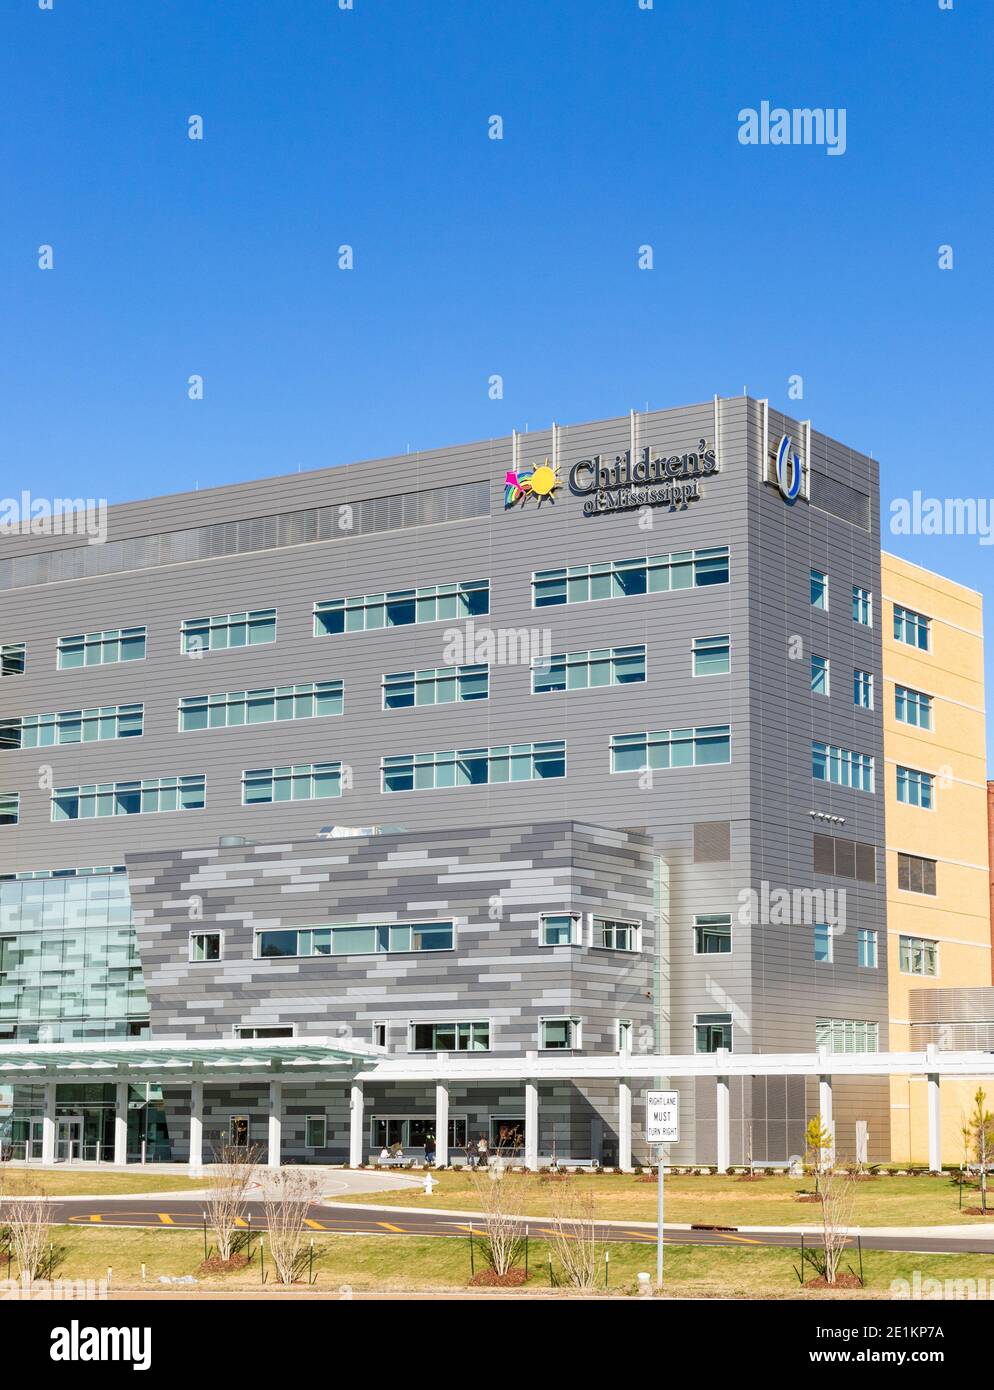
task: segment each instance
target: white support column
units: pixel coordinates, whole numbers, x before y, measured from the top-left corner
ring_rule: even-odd
[[[716,1119],[717,1143],[716,1164],[718,1173],[726,1173],[730,1165],[730,1092],[729,1076],[720,1074],[716,1079]]]
[[[630,1080],[622,1079],[619,1083],[618,1159],[618,1167],[627,1172],[632,1170],[632,1093]]]
[[[42,1162],[47,1165],[55,1163],[56,1149],[56,1083],[49,1082],[44,1085],[44,1106],[42,1128]]]
[[[538,1145],[539,1123],[538,1088],[536,1081],[528,1080],[525,1084],[525,1167],[532,1172],[538,1169]]]
[[[929,1072],[927,1076],[928,1111],[928,1132],[929,1166],[931,1172],[938,1173],[942,1170],[940,1079],[938,1072]],[[934,1044],[928,1044],[927,1048],[928,1062],[934,1063],[936,1049]]]
[[[435,1119],[436,1163],[438,1167],[448,1166],[449,1161],[448,1141],[449,1123],[449,1092],[448,1083],[443,1080],[437,1080],[435,1090]]]
[[[127,1160],[128,1106],[129,1086],[127,1082],[117,1082],[115,1091],[114,1142],[113,1163],[118,1166],[126,1166]]]
[[[350,1102],[350,1152],[349,1163],[352,1168],[362,1165],[364,1150],[364,1094],[362,1081],[354,1080],[351,1085]]]
[[[832,1135],[832,1143],[830,1149],[823,1154],[823,1164],[830,1166],[835,1163],[835,1132],[833,1114],[832,1076],[827,1073],[821,1073],[819,1077],[819,1115],[822,1126]],[[819,1060],[824,1060],[824,1053],[819,1048]]]
[[[203,1165],[203,1122],[204,1100],[204,1083],[198,1080],[191,1083],[189,1162],[191,1169],[200,1169]]]
[[[281,1166],[282,1116],[282,1081],[277,1079],[271,1079],[269,1085],[268,1145],[267,1162],[268,1166]]]

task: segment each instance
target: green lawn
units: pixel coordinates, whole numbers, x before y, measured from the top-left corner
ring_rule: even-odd
[[[237,1274],[200,1279],[197,1270],[204,1251],[200,1234],[179,1230],[99,1230],[57,1227],[52,1232],[57,1254],[56,1275],[64,1279],[102,1278],[111,1266],[114,1290],[142,1288],[141,1265],[146,1267],[146,1289],[169,1288],[158,1283],[158,1276],[196,1275],[200,1288],[235,1289],[261,1288],[258,1242],[254,1243],[252,1265]],[[343,1289],[404,1291],[464,1288],[471,1276],[468,1239],[397,1236],[359,1237],[315,1235],[315,1292],[328,1293]],[[666,1287],[671,1293],[689,1296],[733,1296],[771,1299],[812,1296],[800,1288],[793,1266],[797,1264],[797,1251],[741,1246],[724,1248],[668,1246],[666,1252]],[[979,1255],[930,1255],[865,1252],[866,1296],[888,1297],[893,1278],[911,1278],[913,1270],[939,1279],[993,1278],[994,1257]],[[619,1293],[633,1290],[638,1270],[655,1271],[654,1246],[619,1243],[610,1245],[609,1287]],[[549,1287],[548,1246],[536,1239],[529,1246],[530,1289],[540,1292]],[[598,1270],[604,1270],[602,1247],[598,1252]],[[476,1269],[482,1264],[477,1245]]]
[[[817,1225],[818,1205],[796,1201],[797,1192],[813,1190],[813,1178],[795,1179],[777,1176],[739,1183],[734,1176],[666,1176],[665,1180],[666,1220],[675,1223],[745,1226]],[[958,1186],[948,1177],[923,1175],[914,1177],[880,1177],[858,1183],[853,1225],[866,1226],[951,1225],[981,1220],[958,1212]],[[580,1192],[593,1194],[597,1218],[654,1222],[656,1213],[656,1181],[640,1181],[633,1175],[579,1174],[571,1180]],[[355,1204],[480,1210],[474,1178],[461,1170],[436,1173],[437,1185],[430,1198],[419,1188],[331,1199]],[[543,1183],[541,1178],[511,1175],[527,1186],[526,1211],[532,1215],[550,1215],[556,1209],[558,1183]],[[969,1188],[964,1190],[964,1207],[979,1204],[978,1193]]]
[[[44,1195],[54,1197],[81,1195],[113,1195],[202,1189],[209,1184],[204,1178],[190,1178],[181,1174],[137,1172],[101,1172],[94,1170],[33,1171],[29,1168],[8,1168],[0,1171],[0,1197],[22,1195]]]

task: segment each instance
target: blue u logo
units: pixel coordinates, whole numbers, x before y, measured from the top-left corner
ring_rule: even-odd
[[[795,500],[800,494],[802,475],[801,461],[799,455],[792,451],[792,437],[784,433],[780,440],[776,457],[776,481],[783,497],[789,501]]]

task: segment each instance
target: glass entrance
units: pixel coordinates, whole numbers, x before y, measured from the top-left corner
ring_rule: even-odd
[[[83,1117],[78,1115],[60,1116],[57,1119],[56,1142],[56,1160],[70,1162],[81,1159],[81,1151],[83,1128]]]

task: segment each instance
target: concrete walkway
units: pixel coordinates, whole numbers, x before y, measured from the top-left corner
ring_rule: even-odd
[[[36,1174],[102,1174],[204,1178],[204,1188],[163,1189],[118,1193],[90,1192],[55,1194],[59,1201],[93,1200],[113,1202],[156,1198],[196,1199],[209,1190],[211,1177],[218,1170],[210,1164],[198,1167],[182,1164],[154,1165],[124,1165],[83,1163],[43,1165],[39,1162],[12,1161],[2,1166]],[[421,1185],[421,1180],[405,1172],[357,1170],[321,1165],[302,1165],[298,1169],[313,1179],[316,1200],[321,1193],[331,1197],[394,1191]],[[249,1201],[264,1200],[267,1175],[280,1171],[259,1164],[245,1195]]]

